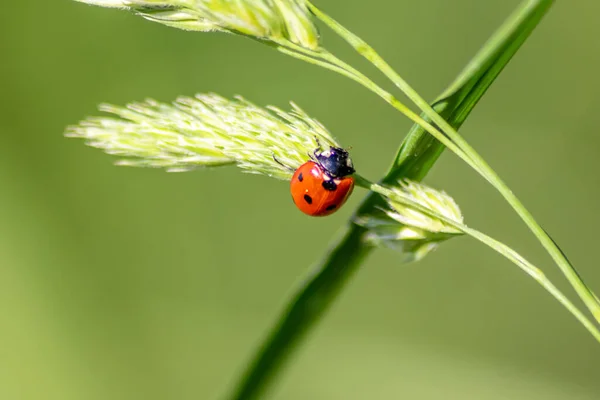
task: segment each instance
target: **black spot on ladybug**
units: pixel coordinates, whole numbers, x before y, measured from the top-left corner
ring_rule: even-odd
[[[303,180],[303,175],[301,172],[298,176],[298,181],[302,182]]]
[[[312,204],[313,199],[309,195],[305,194],[304,196],[304,200],[309,204]]]
[[[322,182],[322,184],[323,188],[328,191],[334,191],[338,188],[337,187],[336,183],[332,180],[326,180]]]
[[[336,205],[334,204],[332,204],[326,207],[327,212],[328,211],[332,210],[336,208]]]

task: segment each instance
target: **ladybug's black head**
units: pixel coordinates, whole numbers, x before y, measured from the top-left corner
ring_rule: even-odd
[[[315,151],[314,155],[318,163],[332,178],[341,178],[353,174],[355,171],[348,152],[342,148],[330,147],[330,149],[322,152]]]

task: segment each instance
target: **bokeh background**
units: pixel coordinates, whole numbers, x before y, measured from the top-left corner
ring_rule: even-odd
[[[283,55],[257,43],[230,35],[190,33],[147,22],[124,12],[87,6],[76,2],[23,0],[3,5],[0,26],[0,400],[93,400],[216,399],[228,392],[292,292],[366,193],[359,189],[343,210],[325,219],[309,219],[293,208],[286,183],[225,168],[178,174],[113,166],[111,157],[62,135],[65,127],[95,113],[98,102],[122,103],[151,97],[168,102],[179,95],[212,91],[229,97],[238,93],[257,103],[284,107],[291,99],[322,121],[344,145],[349,145],[360,173],[375,180],[382,175],[411,123],[393,109],[349,80]],[[369,258],[270,393],[273,399],[600,399],[600,346],[556,301],[508,261],[468,238],[454,239],[419,264],[401,265],[399,255],[382,249]],[[560,244],[591,286],[600,292],[600,269],[598,265],[599,131],[600,3],[596,0],[557,3],[480,103],[462,130]],[[516,5],[518,0],[345,1],[320,0],[319,5],[372,44],[429,100],[439,94]],[[445,154],[425,181],[454,195],[470,224],[508,242],[539,265],[571,295],[555,267],[513,212],[489,186],[452,154]],[[324,28],[324,43],[370,73],[375,71]]]

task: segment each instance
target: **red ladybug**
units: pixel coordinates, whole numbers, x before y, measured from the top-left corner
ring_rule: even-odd
[[[335,147],[325,151],[315,150],[311,159],[299,167],[293,175],[290,185],[290,189],[294,203],[302,212],[311,216],[327,216],[338,210],[345,202],[352,192],[354,185],[354,179],[350,176],[355,172],[349,154],[346,150]]]

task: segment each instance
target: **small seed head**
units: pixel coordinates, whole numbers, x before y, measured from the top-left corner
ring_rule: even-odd
[[[394,196],[386,199],[388,207],[380,210],[373,214],[359,216],[354,220],[357,224],[368,229],[366,236],[367,241],[376,246],[393,248],[404,254],[406,261],[417,261],[438,247],[439,243],[454,236],[460,235],[463,233],[443,221],[428,216],[401,203],[398,199],[408,199],[432,211],[458,223],[463,223],[463,217],[458,206],[452,198],[444,192],[436,190],[420,183],[409,181],[404,181],[392,188]]]

